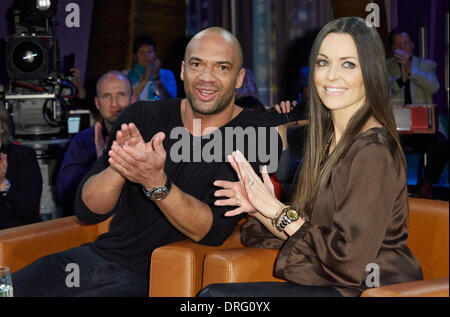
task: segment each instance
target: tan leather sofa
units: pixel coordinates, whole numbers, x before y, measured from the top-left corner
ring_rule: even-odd
[[[424,280],[369,289],[361,295],[365,297],[388,297],[449,296],[449,203],[443,201],[409,198],[410,216],[408,245],[421,263],[424,275]],[[244,247],[228,250],[218,250],[208,253],[205,259],[203,277],[203,287],[213,283],[250,282],[263,281],[281,281],[273,276],[274,263],[279,251],[275,250]]]
[[[95,240],[97,236],[107,231],[112,218],[95,225],[84,225],[75,216],[71,216],[29,225],[0,230],[0,265],[9,267],[12,273],[31,263],[41,257],[82,245]],[[219,247],[200,245],[189,240],[180,241],[157,249],[152,253],[152,258],[149,294],[151,296],[167,297],[171,296],[182,297],[194,297],[202,287],[203,259],[208,252],[225,248],[244,247],[241,243],[239,234],[240,226],[237,226],[230,237]]]
[[[40,257],[72,248],[95,240],[98,235],[107,231],[109,227],[109,223],[112,218],[95,225],[85,225],[78,221],[75,216],[71,216],[42,222],[34,224],[0,230],[0,265],[9,267],[12,273],[31,263]]]
[[[212,283],[246,282],[253,281],[283,281],[273,276],[274,264],[279,251],[275,250],[245,247],[240,243],[239,225],[224,244],[218,247],[200,245],[188,240],[180,241],[157,249],[152,253],[149,295],[167,297],[195,297],[203,287]],[[448,202],[410,198],[410,221],[409,226],[410,236],[408,244],[422,265],[425,280],[388,286],[367,290],[362,296],[449,296],[449,223],[448,219],[449,207]],[[77,221],[75,217],[67,217],[39,223],[0,231],[0,265],[10,266],[12,273],[42,256],[74,247],[93,240],[100,234],[108,230],[109,220],[97,225],[84,225]]]
[[[204,285],[203,280],[204,260],[206,255],[210,252],[221,250],[244,247],[240,240],[240,228],[244,220],[235,229],[231,235],[222,245],[217,247],[198,244],[188,240],[179,241],[159,248],[153,251],[151,258],[150,279],[150,285],[149,292],[151,297],[195,297]]]

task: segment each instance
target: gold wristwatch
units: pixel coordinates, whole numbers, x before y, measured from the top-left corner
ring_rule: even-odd
[[[272,220],[272,224],[281,232],[286,228],[286,226],[298,220],[299,219],[299,215],[297,211],[293,209],[289,206],[283,208],[279,216]]]

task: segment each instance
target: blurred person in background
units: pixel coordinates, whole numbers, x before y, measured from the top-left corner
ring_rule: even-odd
[[[34,223],[41,221],[40,212],[40,203],[42,192],[42,177],[35,151],[31,148],[26,146],[13,144],[11,140],[12,126],[10,118],[3,104],[0,104],[0,229],[9,228]]]
[[[432,96],[439,90],[439,84],[436,72],[436,62],[413,55],[414,46],[409,33],[405,27],[399,27],[393,29],[389,34],[392,56],[388,58],[386,62],[391,92],[391,105],[429,104],[433,103]],[[427,153],[427,163],[425,166],[423,178],[421,174],[418,177],[418,187],[416,195],[421,198],[425,198],[429,199],[433,198],[432,185],[438,183],[441,175],[449,159],[448,144],[448,139],[438,131],[433,134],[422,134],[400,135],[401,143],[405,149],[411,149],[411,152]]]
[[[62,216],[67,216],[74,215],[73,205],[78,185],[84,175],[92,168],[98,157],[101,156],[107,145],[109,136],[112,126],[123,110],[134,101],[130,82],[124,74],[118,71],[109,71],[104,74],[98,79],[97,84],[95,103],[101,117],[101,121],[97,121],[94,125],[82,131],[73,137],[65,153],[64,158],[57,177],[56,186],[56,199],[59,205],[62,209]]]
[[[133,87],[133,94],[136,98],[136,100],[157,100],[169,98],[175,98],[177,95],[177,86],[174,74],[171,70],[162,68],[162,64],[156,55],[156,44],[152,38],[146,34],[135,39],[133,45],[133,55],[135,63],[132,69],[123,71],[127,75],[131,82]]]

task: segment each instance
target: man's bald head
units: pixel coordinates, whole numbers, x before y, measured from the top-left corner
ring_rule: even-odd
[[[99,78],[96,85],[97,95],[95,98],[96,107],[99,111],[104,120],[106,127],[109,131],[111,127],[124,109],[129,106],[131,102],[134,102],[135,98],[134,98],[131,84],[128,78],[122,73],[118,71],[108,71]]]
[[[96,86],[96,95],[99,96],[100,94],[100,85],[108,80],[109,78],[114,77],[122,81],[125,81],[129,87],[129,96],[131,97],[133,93],[132,89],[132,85],[130,81],[127,76],[126,76],[121,72],[116,70],[112,70],[105,73],[101,75],[97,81]]]
[[[242,67],[242,51],[239,42],[233,34],[223,28],[217,27],[213,27],[204,30],[195,35],[187,45],[185,53],[184,60],[182,64],[180,76],[184,83],[184,88],[188,103],[195,113],[203,116],[220,114],[226,110],[233,111],[236,88],[241,87],[245,75],[245,71]]]
[[[236,54],[239,64],[238,70],[242,68],[243,64],[243,58],[242,49],[239,41],[232,33],[225,29],[220,27],[210,27],[199,32],[191,39],[186,47],[184,58],[185,63],[186,59],[188,53],[192,46],[199,40],[208,35],[218,35],[222,37],[226,42],[230,43],[234,46]]]

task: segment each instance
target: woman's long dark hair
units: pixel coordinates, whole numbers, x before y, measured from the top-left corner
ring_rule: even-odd
[[[309,122],[308,135],[305,153],[298,180],[297,187],[294,191],[291,206],[302,213],[304,217],[309,218],[312,212],[312,207],[318,194],[323,190],[329,180],[332,171],[338,162],[346,153],[353,139],[358,135],[371,116],[378,120],[389,132],[395,140],[402,155],[405,170],[406,168],[405,160],[396,129],[396,125],[392,109],[390,105],[390,93],[386,68],[384,48],[381,40],[375,28],[368,27],[363,19],[355,17],[345,17],[330,22],[324,26],[317,36],[312,48],[310,57],[309,90],[309,99],[308,103],[309,115]],[[322,163],[323,157],[328,141],[332,135],[334,129],[330,110],[324,106],[313,83],[317,56],[321,45],[325,37],[331,33],[349,34],[353,39],[356,45],[365,89],[365,104],[353,115],[336,147],[329,157]]]

